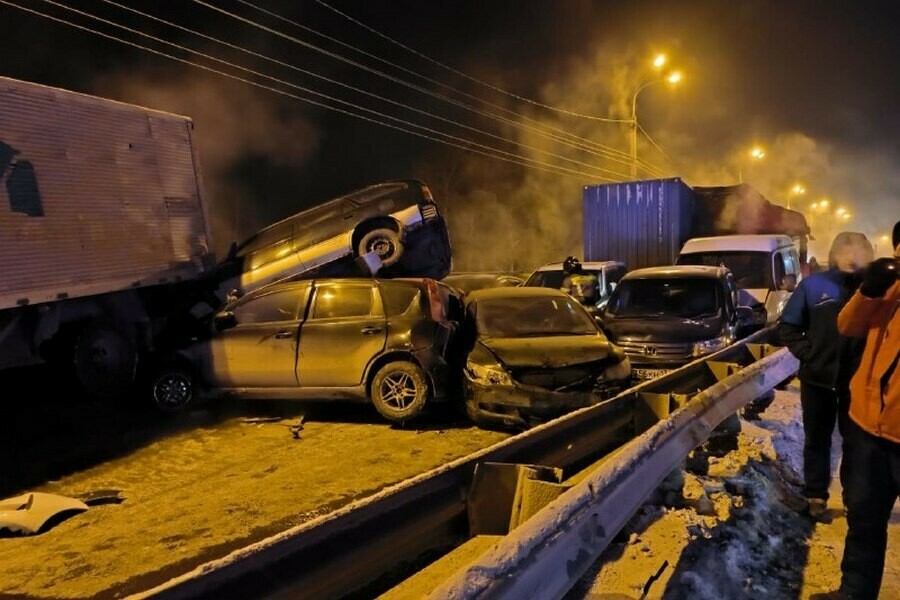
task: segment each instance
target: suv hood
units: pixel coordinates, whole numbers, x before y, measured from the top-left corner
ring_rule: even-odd
[[[625,340],[634,341],[650,341],[658,343],[685,343],[706,340],[721,335],[724,323],[722,318],[717,316],[703,319],[668,318],[652,319],[630,318],[619,319],[606,317],[603,322],[603,326],[613,341]]]
[[[611,354],[610,342],[603,336],[599,335],[584,335],[517,338],[481,338],[479,341],[509,367],[552,367],[556,368],[602,360]]]

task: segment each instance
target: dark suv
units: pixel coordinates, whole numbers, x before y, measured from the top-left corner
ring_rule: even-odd
[[[447,313],[460,311],[460,301],[447,286],[430,279],[323,279],[276,284],[232,302],[211,321],[207,335],[179,350],[151,379],[151,395],[155,405],[166,412],[181,409],[199,395],[295,399],[369,399],[386,419],[403,422],[420,414],[428,401],[444,398],[448,373],[446,350],[456,326]]]
[[[738,291],[732,273],[724,267],[686,266],[666,266],[634,270],[623,277],[599,318],[610,339],[623,348],[630,358],[635,379],[651,379],[698,358],[726,347],[744,334],[752,322],[752,310],[748,307],[737,306]]]

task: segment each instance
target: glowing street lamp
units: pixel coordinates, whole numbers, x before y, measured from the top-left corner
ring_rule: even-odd
[[[842,207],[840,207],[836,209],[835,214],[840,217],[844,217],[843,216],[848,214],[846,209]]]
[[[748,153],[751,160],[758,161],[762,159],[766,156],[765,150],[758,146],[754,146]],[[743,177],[742,173],[743,169],[743,164],[739,164],[739,183],[743,183]]]
[[[637,179],[637,136],[638,124],[636,112],[636,108],[638,96],[644,89],[652,85],[660,83],[668,83],[674,85],[681,81],[683,77],[682,73],[678,71],[672,71],[663,77],[658,79],[651,80],[640,85],[635,91],[632,98],[632,112],[629,122],[631,129],[631,178]],[[652,64],[658,70],[662,68],[667,62],[667,57],[663,54],[658,54],[654,59]]]
[[[793,185],[787,198],[787,208],[790,209],[791,207],[791,200],[792,196],[800,196],[806,194],[806,189],[801,183],[797,183]]]

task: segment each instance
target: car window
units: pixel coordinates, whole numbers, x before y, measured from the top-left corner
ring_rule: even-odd
[[[560,269],[558,270],[537,271],[529,278],[525,285],[528,287],[544,287],[556,289],[562,288],[565,280],[568,275],[564,270]],[[601,276],[601,270],[591,269],[584,269],[584,274],[588,274],[596,276],[598,280]]]
[[[784,254],[781,252],[776,252],[773,259],[774,271],[774,280],[776,285],[780,286],[786,274],[786,263]]]
[[[371,314],[372,310],[373,290],[370,286],[325,286],[317,288],[311,319],[323,319],[366,316]]]
[[[391,284],[381,286],[381,291],[385,312],[387,316],[397,316],[405,313],[414,306],[417,307],[421,305],[421,291],[418,287],[413,285]]]
[[[304,296],[302,288],[286,291],[280,291],[254,298],[234,308],[233,313],[238,324],[286,321],[297,319],[297,312],[300,299]]]
[[[755,251],[711,251],[682,254],[677,258],[676,265],[687,265],[725,266],[733,273],[738,287],[744,289],[762,288],[773,289],[772,273],[770,253]]]
[[[237,256],[248,256],[278,245],[289,243],[293,232],[293,222],[290,220],[272,226],[259,232],[241,244],[237,251]]]

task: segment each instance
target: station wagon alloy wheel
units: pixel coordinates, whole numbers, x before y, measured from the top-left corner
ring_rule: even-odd
[[[375,378],[372,385],[372,401],[378,411],[386,418],[396,421],[403,421],[417,416],[423,409],[428,397],[429,391],[428,383],[424,372],[415,363],[398,361],[390,363],[381,368]]]

